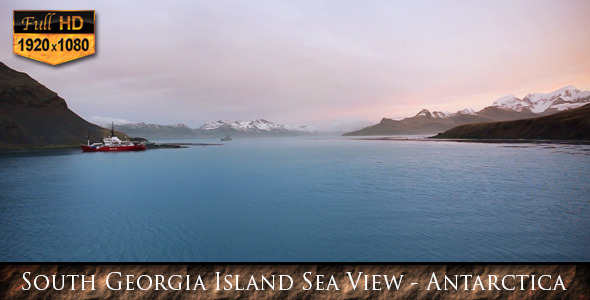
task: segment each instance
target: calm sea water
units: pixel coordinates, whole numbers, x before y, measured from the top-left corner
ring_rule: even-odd
[[[411,141],[371,141],[336,138],[238,138],[221,146],[192,147],[185,149],[163,149],[134,153],[82,153],[78,150],[62,150],[0,153],[0,261],[347,261],[589,261],[590,255],[590,146],[568,145],[496,144]]]

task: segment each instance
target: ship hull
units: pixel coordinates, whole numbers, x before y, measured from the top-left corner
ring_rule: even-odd
[[[106,146],[98,147],[96,148],[85,145],[81,145],[82,151],[85,152],[113,152],[134,151],[142,151],[146,150],[146,146],[144,145],[122,146]]]

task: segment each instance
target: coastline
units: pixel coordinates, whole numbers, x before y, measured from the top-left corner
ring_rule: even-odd
[[[377,136],[373,137],[349,137],[343,138],[348,140],[381,141],[385,141],[402,142],[406,141],[429,142],[447,142],[470,143],[511,144],[558,144],[581,145],[590,145],[590,140],[568,140],[534,139],[486,139],[464,138],[437,138],[432,136],[426,137],[389,136],[388,136]],[[0,145],[0,152],[23,151],[52,150],[78,149],[81,144],[46,144],[44,145]],[[161,149],[180,149],[192,146],[222,146],[222,143],[205,143],[183,142],[171,143],[154,144],[148,145],[148,150]]]
[[[452,142],[485,143],[509,143],[514,144],[518,143],[539,144],[565,144],[586,145],[590,145],[590,140],[574,140],[528,139],[486,139],[464,138],[437,138],[433,137],[417,138],[411,138],[403,136],[396,137],[394,136],[383,136],[379,137],[365,137],[347,138],[351,140],[385,141],[413,141],[436,142]]]
[[[50,150],[75,149],[80,149],[80,144],[47,144],[43,145],[0,145],[0,152],[23,151]],[[224,144],[218,143],[194,143],[190,142],[188,143],[175,143],[149,144],[146,150],[161,149],[175,149],[186,148],[190,146],[220,146]]]

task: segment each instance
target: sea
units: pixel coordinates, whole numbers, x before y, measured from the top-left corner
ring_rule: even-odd
[[[480,143],[424,140],[420,139],[373,140],[313,136],[315,137],[237,138],[230,142],[221,142],[217,139],[187,141],[183,142],[222,144],[126,153],[84,153],[75,149],[0,152],[0,261],[9,262],[408,262],[549,262],[590,261],[590,145],[538,143]]]

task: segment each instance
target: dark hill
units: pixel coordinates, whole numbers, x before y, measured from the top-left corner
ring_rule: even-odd
[[[510,121],[481,123],[461,125],[434,136],[433,138],[459,138],[482,139],[539,139],[562,140],[590,140],[590,103],[581,107],[541,117]]]
[[[70,110],[67,106],[65,100],[26,74],[12,69],[0,62],[0,149],[23,148],[31,148],[47,146],[68,145],[74,145],[86,142],[86,137],[89,132],[92,141],[97,141],[108,134],[108,130],[88,122]]]

